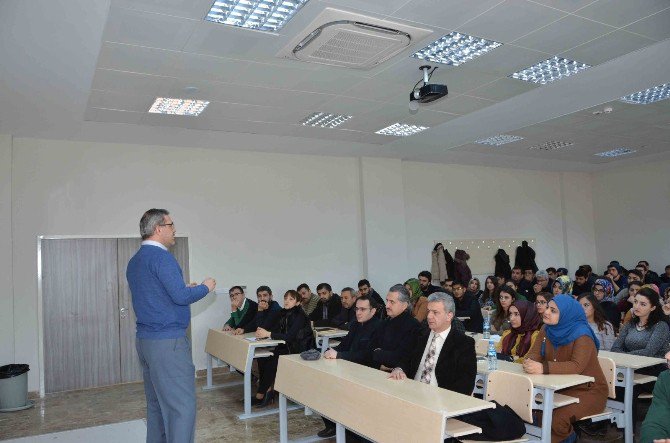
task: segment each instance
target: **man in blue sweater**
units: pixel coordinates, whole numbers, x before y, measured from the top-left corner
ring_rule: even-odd
[[[203,298],[216,287],[215,279],[207,278],[200,285],[184,283],[182,271],[173,255],[167,249],[176,243],[174,223],[165,209],[150,209],[140,219],[140,231],[142,238],[142,246],[129,262],[126,275],[132,295],[133,307],[137,318],[136,347],[143,370],[144,387],[147,404],[147,443],[171,442],[180,443],[194,442],[196,409],[195,382],[195,370],[192,360],[190,343],[185,333],[190,321],[190,310],[189,305]]]

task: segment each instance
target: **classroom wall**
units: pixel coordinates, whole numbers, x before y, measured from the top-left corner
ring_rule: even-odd
[[[2,306],[13,304],[13,315],[0,310],[3,329],[14,322],[9,334],[0,335],[3,359],[30,364],[29,390],[39,389],[36,246],[38,235],[136,236],[140,215],[150,207],[166,207],[172,212],[178,235],[189,236],[191,280],[214,276],[222,288],[241,283],[252,290],[262,284],[270,284],[279,299],[285,290],[305,281],[313,287],[322,280],[331,283],[335,290],[354,285],[362,277],[367,277],[382,295],[391,284],[401,281],[430,266],[430,251],[436,238],[531,237],[537,240],[538,266],[565,265],[567,256],[571,262],[595,263],[595,243],[587,238],[593,230],[592,206],[587,189],[581,198],[562,201],[562,189],[579,189],[590,186],[589,174],[568,174],[411,162],[391,159],[311,156],[120,144],[73,142],[22,138],[0,139],[2,161],[2,217],[11,216],[12,237],[4,229],[0,241],[14,244],[10,261],[3,246],[0,258],[13,267],[14,291],[0,295]],[[205,368],[204,338],[209,327],[219,327],[229,314],[229,305],[210,296],[192,306],[193,349],[196,368]],[[577,241],[564,241],[564,232],[585,232]],[[13,188],[13,201],[4,190],[8,185]],[[211,309],[221,309],[220,316],[212,315]],[[10,180],[5,172],[11,169],[13,174]]]
[[[0,134],[0,227],[0,283],[0,365],[12,362],[14,354],[14,324],[12,262],[12,220],[11,205],[12,183],[12,136]]]
[[[596,241],[598,258],[598,270],[602,270],[612,260],[619,260],[621,264],[628,268],[634,267],[640,259],[648,260],[652,268],[659,273],[664,272],[664,267],[670,263],[670,160],[636,164],[629,162],[623,167],[595,174],[593,180],[593,199]]]

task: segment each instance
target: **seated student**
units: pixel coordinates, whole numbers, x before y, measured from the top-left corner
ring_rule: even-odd
[[[450,294],[452,293],[452,286],[454,281],[453,278],[448,278],[440,282],[440,286],[445,293]]]
[[[670,265],[666,265],[664,271],[665,271],[659,278],[663,284],[670,284]]]
[[[410,292],[410,301],[412,308],[412,315],[420,324],[426,319],[427,313],[427,297],[423,296],[418,279],[412,279],[407,280],[404,284],[405,288]]]
[[[259,374],[259,381],[256,398],[251,402],[262,407],[274,401],[274,392],[272,388],[276,375],[279,355],[300,353],[312,347],[314,341],[309,320],[300,305],[302,298],[295,290],[288,290],[284,296],[284,308],[280,312],[278,320],[272,330],[267,330],[259,326],[256,332],[256,337],[260,339],[270,338],[274,340],[284,340],[285,344],[278,345],[273,351],[274,356],[257,359]]]
[[[257,303],[245,297],[244,291],[241,286],[234,286],[229,290],[229,294],[231,302],[231,317],[225,323],[223,327],[223,331],[233,331],[238,328],[243,329],[253,320],[257,312],[258,307]]]
[[[579,374],[593,377],[596,381],[561,390],[562,394],[579,398],[579,403],[569,405],[554,409],[552,419],[551,439],[552,443],[564,442],[571,443],[576,441],[576,434],[573,428],[573,422],[587,416],[603,412],[608,396],[608,386],[597,357],[599,345],[598,340],[587,322],[583,309],[575,299],[567,295],[558,295],[550,302],[543,316],[544,324],[535,342],[526,356],[523,366],[525,372],[531,374]]]
[[[654,387],[652,403],[648,410],[641,428],[641,443],[670,443],[670,370],[664,370],[658,377]],[[670,351],[665,356],[667,363],[667,368],[670,369]]]
[[[572,286],[572,295],[577,296],[581,294],[586,292],[590,292],[592,287],[588,280],[590,274],[584,268],[580,267],[575,273],[575,280]]]
[[[252,321],[249,322],[245,327],[236,329],[235,334],[240,334],[252,332],[255,332],[258,327],[270,330],[277,321],[281,307],[276,301],[272,300],[272,291],[270,287],[264,285],[259,287],[256,291],[258,303],[257,312]]]
[[[659,276],[655,271],[651,270],[649,262],[645,260],[640,260],[635,268],[642,271],[644,278],[643,282],[646,284],[655,284],[657,285],[661,283]]]
[[[493,276],[489,275],[485,281],[484,288],[480,297],[478,300],[481,308],[491,310],[495,309],[495,305],[494,296],[498,287],[498,280]]]
[[[324,358],[329,359],[343,359],[367,366],[371,365],[371,355],[373,339],[382,321],[376,315],[376,304],[367,295],[361,295],[356,299],[354,308],[356,317],[355,321],[351,324],[348,334],[343,339],[341,343],[334,349],[328,349],[324,354]],[[323,430],[319,431],[317,435],[322,438],[326,438],[334,436],[336,432],[335,427],[335,423],[325,418],[322,418],[326,427]]]
[[[529,351],[537,337],[542,324],[534,303],[527,301],[515,301],[509,309],[509,320],[511,328],[504,331],[501,339],[496,346],[499,358],[506,359],[510,359],[517,363],[522,363],[525,355]]]
[[[374,338],[372,346],[372,367],[384,370],[389,370],[400,365],[401,361],[411,350],[420,327],[418,321],[412,317],[410,310],[410,295],[406,288],[399,283],[390,288],[386,298],[386,309],[388,318],[383,321],[379,328],[378,334]]]
[[[319,301],[315,309],[309,316],[310,321],[314,322],[314,326],[334,326],[333,320],[340,312],[342,308],[340,297],[336,294],[332,294],[332,287],[327,283],[320,283],[317,287],[317,293],[319,297]]]
[[[533,269],[529,267],[525,267],[523,270],[523,278],[518,282],[517,287],[517,293],[522,296],[527,300],[534,301],[535,297],[535,293],[533,287],[535,283],[535,273]]]
[[[563,275],[558,277],[553,284],[552,291],[554,296],[561,295],[561,294],[568,295],[572,295],[572,282],[568,276]]]
[[[303,309],[308,316],[315,310],[318,303],[319,299],[318,295],[314,294],[306,283],[302,283],[297,287],[296,291],[300,294],[301,298],[301,305]]]
[[[379,293],[372,288],[370,282],[366,279],[361,279],[358,283],[359,295],[367,295],[375,305],[381,307],[377,311],[377,316],[382,319],[385,317],[385,309],[381,309],[385,305],[384,300]]]
[[[536,273],[535,277],[535,281],[533,287],[534,296],[542,292],[547,292],[551,291],[554,281],[555,280],[551,279],[547,271],[541,270]]]
[[[589,325],[600,342],[600,349],[606,351],[610,350],[616,338],[614,328],[610,322],[608,321],[601,305],[594,294],[590,293],[584,293],[577,297],[577,300],[581,305],[585,313]]]
[[[355,304],[357,295],[353,288],[349,287],[346,287],[341,290],[340,296],[342,308],[338,314],[332,319],[332,325],[339,329],[348,330],[351,323],[356,321]]]
[[[518,300],[518,294],[509,286],[506,285],[499,288],[497,297],[496,298],[496,309],[495,313],[491,319],[491,330],[500,334],[511,327],[509,321],[509,308],[514,302]]]
[[[612,283],[615,295],[621,290],[627,287],[628,282],[626,276],[622,274],[622,269],[620,265],[612,263],[608,266],[607,271],[604,277]]]
[[[552,300],[554,295],[548,292],[543,292],[538,294],[537,293],[535,304],[538,315],[542,322],[542,316],[547,308],[548,302]]]
[[[558,275],[559,275],[557,269],[553,267],[549,267],[544,271],[546,271],[548,275],[550,280],[555,280]],[[550,285],[549,288],[550,290],[552,285]]]
[[[432,275],[429,271],[425,270],[419,273],[417,278],[418,278],[423,295],[427,296],[434,292],[439,292],[443,290],[439,287],[432,284]]]
[[[619,311],[614,301],[614,290],[612,284],[607,279],[597,279],[593,286],[592,292],[593,294],[600,304],[607,319],[612,325],[616,331],[619,329],[621,316]]]
[[[663,311],[666,316],[666,317],[670,317],[670,286],[669,286],[665,288],[665,289],[662,302],[662,307]]]
[[[402,380],[408,377],[421,382],[467,395],[471,395],[474,387],[477,368],[475,346],[473,338],[453,330],[450,323],[455,316],[455,307],[452,297],[444,293],[432,293],[428,298],[428,320],[429,330],[425,330],[416,338],[416,342],[411,351],[391,373],[390,378],[397,380]]]
[[[455,313],[456,317],[469,317],[463,321],[466,331],[470,332],[479,333],[483,333],[483,318],[478,300],[471,294],[466,293],[466,289],[463,283],[455,282],[453,285],[453,300],[455,304]]]
[[[475,277],[473,277],[473,278],[469,280],[468,285],[466,290],[466,294],[471,295],[477,300],[479,300],[479,299],[483,293],[483,291],[481,288],[481,284],[479,279]]]
[[[626,292],[627,297],[619,301],[617,305],[617,309],[622,317],[622,320],[620,326],[628,323],[632,318],[632,314],[634,298],[637,293],[642,287],[642,283],[638,281],[630,281],[627,289],[625,289],[620,292]]]

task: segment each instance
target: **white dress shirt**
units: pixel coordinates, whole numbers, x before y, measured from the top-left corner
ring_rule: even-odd
[[[435,356],[435,363],[431,372],[430,385],[434,386],[438,386],[435,374],[435,370],[440,353],[444,343],[450,331],[451,327],[442,332],[437,335],[435,346],[436,347]],[[430,348],[431,343],[435,334],[435,333],[431,331],[426,344],[422,358],[414,378],[417,381],[421,381],[421,376],[423,372],[425,365],[425,361]]]
[[[168,250],[168,248],[162,244],[156,241],[149,240],[145,240],[141,242],[141,245],[150,245],[159,247],[166,251]]]

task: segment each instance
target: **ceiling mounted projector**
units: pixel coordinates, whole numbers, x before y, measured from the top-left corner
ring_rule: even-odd
[[[432,75],[437,68],[437,66],[431,70],[431,66],[427,65],[424,65],[419,68],[423,73],[423,79],[418,81],[410,93],[409,109],[413,113],[417,113],[420,103],[429,103],[448,95],[448,90],[447,85],[435,84],[429,84],[429,81]],[[423,80],[424,85],[417,89],[417,87],[422,80]]]

